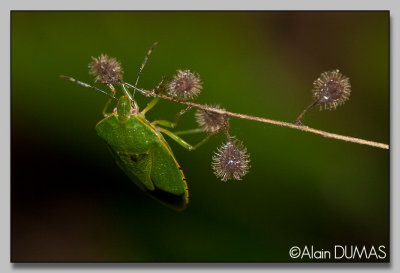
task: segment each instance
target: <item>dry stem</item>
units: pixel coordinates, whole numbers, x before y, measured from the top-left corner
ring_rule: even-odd
[[[338,139],[339,140],[356,143],[384,149],[389,149],[389,145],[387,144],[371,141],[353,137],[341,135],[320,130],[301,125],[264,118],[253,116],[237,113],[231,112],[221,109],[219,109],[204,105],[191,102],[183,101],[161,94],[156,94],[150,91],[150,96],[156,96],[165,99],[173,101],[190,106],[225,115],[232,117],[235,117],[248,120],[252,120],[260,122],[267,123],[299,130],[312,133],[328,138]]]
[[[371,141],[358,138],[331,133],[301,125],[264,118],[243,114],[231,112],[221,109],[215,108],[208,106],[191,102],[185,101],[180,100],[172,97],[161,94],[157,94],[154,90],[146,90],[138,88],[128,83],[125,83],[128,87],[136,90],[141,92],[143,95],[151,97],[158,97],[169,100],[173,101],[193,107],[213,112],[232,117],[235,117],[248,120],[252,120],[260,122],[267,123],[299,130],[312,133],[328,138],[338,139],[339,140],[356,143],[370,146],[385,149],[389,149],[389,145],[387,144]]]

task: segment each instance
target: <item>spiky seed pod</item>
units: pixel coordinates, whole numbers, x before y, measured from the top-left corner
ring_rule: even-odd
[[[222,130],[226,130],[228,127],[228,117],[225,115],[203,109],[198,109],[195,115],[196,120],[199,125],[200,128],[205,132],[212,134],[216,133]],[[218,106],[212,106],[212,107],[217,109],[224,110]]]
[[[95,76],[95,81],[106,84],[118,84],[122,83],[122,78],[123,70],[120,63],[116,59],[104,54],[102,54],[96,58],[92,57],[92,61],[89,64],[89,73]]]
[[[241,142],[234,138],[235,137],[230,137],[227,142],[218,148],[217,152],[213,155],[212,160],[212,166],[215,175],[223,181],[231,179],[241,180],[244,175],[246,175],[250,167],[249,165],[250,159],[246,149]]]
[[[167,87],[167,91],[170,96],[183,100],[188,100],[192,99],[196,97],[200,94],[202,87],[202,83],[200,77],[198,73],[191,72],[190,70],[178,70],[173,78],[169,83]]]
[[[320,105],[320,109],[330,109],[328,110],[336,109],[337,106],[344,104],[344,102],[348,100],[351,92],[351,87],[350,83],[349,78],[341,74],[338,69],[332,71],[328,71],[321,74],[319,78],[313,82],[313,90],[312,88],[313,97],[316,101],[316,105]]]

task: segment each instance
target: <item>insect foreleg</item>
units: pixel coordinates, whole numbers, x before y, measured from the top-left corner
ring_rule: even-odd
[[[161,127],[157,127],[158,130],[163,133],[167,135],[183,147],[191,151],[196,149],[206,142],[210,137],[210,135],[207,135],[205,138],[195,145],[192,145],[188,143],[173,132]]]
[[[154,125],[159,125],[170,128],[174,128],[176,127],[181,116],[193,107],[189,106],[177,113],[176,117],[175,122],[173,122],[165,120],[156,120],[151,123]],[[158,102],[158,98],[153,99],[142,112],[143,113],[150,105],[150,109],[155,105],[151,105],[153,101],[157,99],[156,103]],[[180,134],[182,134],[181,132]]]
[[[102,111],[103,116],[106,117],[110,115],[108,114],[110,114],[107,110],[109,106],[112,101],[112,99],[108,99]]]
[[[110,111],[109,113],[107,110],[109,106],[112,101],[111,97],[110,99],[108,99],[102,111],[103,116],[106,117],[110,115]],[[108,83],[108,87],[111,89],[111,93],[114,97],[116,93],[116,91],[113,85],[109,84]]]
[[[170,122],[172,121],[164,120],[156,120],[152,122],[152,125],[159,125],[170,128],[174,128],[176,127],[176,123]]]
[[[144,114],[154,107],[157,103],[158,103],[159,99],[160,98],[157,97],[153,98],[141,112],[143,114]]]

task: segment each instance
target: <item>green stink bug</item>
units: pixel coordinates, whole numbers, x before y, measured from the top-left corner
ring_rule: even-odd
[[[202,132],[201,128],[177,132],[172,132],[160,126],[174,128],[176,124],[165,120],[158,120],[151,122],[146,119],[145,114],[157,104],[159,98],[153,98],[144,109],[140,111],[137,103],[125,87],[133,86],[121,81],[120,85],[124,94],[118,100],[117,105],[112,113],[106,113],[108,106],[113,99],[117,100],[115,96],[116,90],[112,84],[107,84],[111,89],[111,94],[107,92],[68,76],[60,76],[82,86],[90,88],[107,95],[111,97],[103,110],[104,118],[97,123],[96,128],[97,134],[106,142],[115,158],[117,164],[132,181],[140,188],[154,198],[158,200],[165,205],[176,210],[184,210],[188,202],[188,188],[184,174],[173,153],[171,148],[162,135],[165,134],[187,149],[193,150],[205,142],[210,137],[208,136],[194,146],[190,145],[178,136],[187,133],[193,133]],[[141,72],[154,45],[148,52],[140,68],[135,85],[136,86]]]
[[[188,202],[188,191],[185,177],[169,146],[156,126],[147,121],[143,113],[139,113],[135,114],[128,97],[124,96],[119,99],[117,107],[117,112],[109,115],[99,122],[96,126],[96,130],[98,134],[109,146],[119,166],[134,183],[140,188],[164,203],[177,209],[183,209]]]

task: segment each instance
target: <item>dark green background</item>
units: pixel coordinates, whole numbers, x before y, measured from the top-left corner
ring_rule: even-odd
[[[12,222],[11,257],[13,262],[24,261],[299,261],[290,259],[288,253],[290,247],[309,245],[331,251],[335,244],[348,245],[389,245],[389,151],[325,138],[291,129],[239,119],[231,119],[231,132],[244,142],[251,155],[251,171],[242,181],[221,182],[214,176],[210,165],[212,154],[225,139],[218,135],[198,150],[189,153],[175,143],[169,142],[188,179],[191,200],[185,212],[172,211],[153,200],[136,188],[115,164],[105,144],[96,134],[94,126],[101,118],[101,110],[106,100],[104,96],[59,78],[59,74],[69,75],[90,83],[94,82],[87,69],[91,56],[107,53],[121,61],[125,71],[125,80],[132,83],[147,49],[155,41],[159,42],[144,71],[140,84],[144,88],[153,88],[163,75],[170,76],[178,69],[190,69],[199,73],[204,81],[204,90],[196,102],[218,104],[227,110],[291,122],[310,103],[312,82],[324,71],[338,68],[351,79],[352,89],[351,100],[335,111],[312,110],[305,116],[304,123],[317,129],[388,143],[389,139],[388,12],[11,12],[12,54]],[[182,106],[164,100],[148,115],[149,119],[171,119]],[[196,125],[192,112],[183,118],[181,128],[192,128]],[[140,105],[144,105],[147,99],[137,95]],[[194,144],[200,136],[192,136],[187,139]]]

